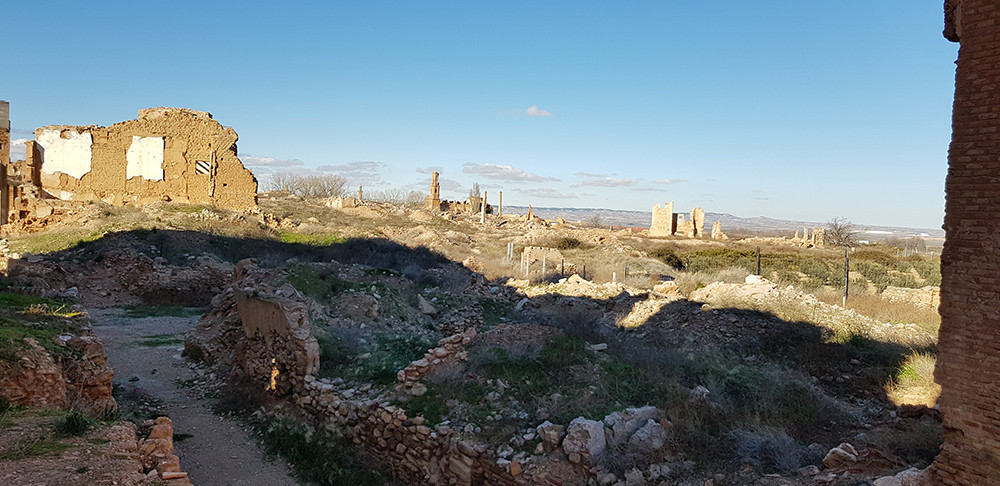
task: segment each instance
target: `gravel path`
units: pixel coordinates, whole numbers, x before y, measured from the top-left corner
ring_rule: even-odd
[[[175,434],[191,434],[188,438],[175,443],[175,453],[179,456],[182,470],[186,471],[194,484],[200,486],[223,485],[263,485],[276,486],[297,484],[290,474],[289,469],[282,461],[266,458],[251,435],[252,431],[240,422],[213,414],[208,400],[201,398],[201,391],[181,388],[177,382],[198,377],[180,356],[181,343],[152,347],[140,344],[151,337],[183,340],[183,334],[196,325],[197,317],[162,317],[128,318],[119,309],[96,309],[89,312],[93,323],[94,331],[103,342],[111,365],[115,372],[115,383],[127,386],[139,387],[163,402],[163,412],[173,420]],[[128,381],[136,376],[139,381]]]

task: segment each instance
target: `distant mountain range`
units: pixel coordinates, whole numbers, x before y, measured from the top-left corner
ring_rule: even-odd
[[[651,225],[652,211],[635,211],[592,208],[548,208],[532,207],[533,214],[546,219],[555,219],[560,217],[568,221],[581,222],[589,222],[598,217],[602,225],[647,228]],[[725,213],[705,212],[705,227],[708,232],[716,221],[721,221],[724,232],[739,230],[768,233],[785,232],[790,236],[805,227],[825,227],[828,223],[784,220],[761,216],[745,218]],[[862,232],[860,239],[879,240],[892,237],[918,236],[935,239],[944,237],[944,231],[940,229],[857,225]],[[528,208],[523,206],[504,206],[504,214],[525,214]]]

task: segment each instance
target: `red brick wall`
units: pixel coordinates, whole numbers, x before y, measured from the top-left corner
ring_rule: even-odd
[[[960,41],[953,120],[953,136],[949,154],[949,167],[946,185],[947,200],[945,221],[946,241],[942,258],[941,312],[942,318],[936,379],[943,387],[940,403],[945,429],[945,442],[932,470],[939,483],[961,485],[996,484],[1000,481],[1000,3],[996,0],[948,0],[946,4],[946,37]]]

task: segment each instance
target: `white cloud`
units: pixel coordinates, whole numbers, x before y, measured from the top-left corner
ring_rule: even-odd
[[[652,187],[638,187],[631,190],[635,191],[654,192],[660,192],[666,190],[662,188]]]
[[[617,175],[613,173],[609,174],[600,174],[584,172],[578,172],[573,175],[577,176],[591,178],[602,178],[609,177]]]
[[[654,181],[655,184],[671,184],[689,182],[685,179],[659,179]]]
[[[550,112],[546,110],[540,109],[537,105],[533,105],[526,109],[526,114],[535,117],[548,117],[552,116]]]
[[[562,199],[575,199],[579,197],[575,194],[569,193],[563,193],[551,188],[537,188],[535,189],[529,189],[525,190],[519,189],[515,191],[524,194],[528,196],[541,198]]]
[[[638,179],[617,179],[610,177],[605,177],[603,178],[595,179],[582,182],[576,186],[607,187],[628,187],[636,185],[640,182]]]
[[[256,157],[249,154],[239,154],[239,157],[245,166],[252,167],[283,168],[301,166],[305,165],[303,161],[296,159],[278,159],[271,157]]]
[[[490,163],[477,164],[469,162],[463,165],[463,173],[479,175],[489,179],[509,181],[539,182],[548,181],[559,181],[559,179],[550,177],[545,177],[529,173],[521,169],[506,165],[488,164]]]
[[[437,166],[431,166],[424,168],[416,168],[416,172],[422,174],[431,174],[434,172],[441,172],[444,170],[443,167]]]
[[[11,140],[10,152],[10,161],[26,160],[26,147],[25,143],[33,139],[27,138],[20,138]]]

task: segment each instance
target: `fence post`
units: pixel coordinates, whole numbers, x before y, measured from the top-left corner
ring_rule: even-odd
[[[756,250],[756,275],[761,276],[761,258],[760,247],[758,246]]]
[[[849,286],[849,248],[845,248],[845,261],[844,284],[845,289],[842,302],[842,307],[846,307],[846,301],[848,296]]]
[[[544,277],[546,273],[546,255],[543,255],[542,264],[542,276]]]
[[[583,268],[583,279],[586,280],[587,276],[586,270],[586,266],[584,263]]]

